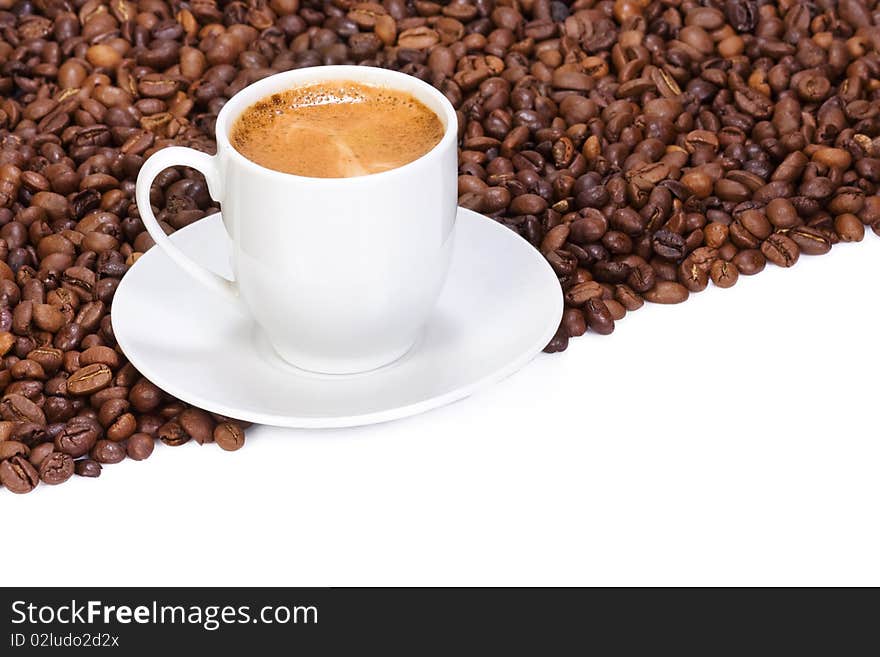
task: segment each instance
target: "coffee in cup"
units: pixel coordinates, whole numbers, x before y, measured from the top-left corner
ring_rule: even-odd
[[[325,178],[345,178],[382,172],[408,164],[430,151],[443,137],[444,127],[437,115],[410,93],[392,88],[368,85],[352,81],[333,81],[299,87],[276,93],[246,108],[233,124],[229,140],[238,151],[253,162],[272,170],[303,176]]]

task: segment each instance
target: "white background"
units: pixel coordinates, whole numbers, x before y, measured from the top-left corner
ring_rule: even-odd
[[[0,493],[6,553],[32,555],[2,577],[11,585],[880,585],[880,449],[878,423],[880,352],[880,241],[871,233],[861,245],[838,245],[828,257],[804,257],[792,271],[772,268],[727,290],[710,288],[680,307],[647,307],[625,318],[611,337],[583,336],[559,356],[542,355],[515,376],[465,401],[410,419],[358,429],[311,431],[254,428],[243,451],[227,453],[214,446],[158,447],[151,460],[107,466],[99,480],[77,478],[60,487],[41,486],[27,497]]]

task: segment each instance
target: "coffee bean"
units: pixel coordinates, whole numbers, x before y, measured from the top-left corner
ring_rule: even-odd
[[[781,233],[773,233],[761,246],[761,251],[768,260],[781,267],[791,267],[797,262],[800,253],[798,245],[792,239]]]
[[[154,441],[153,437],[145,433],[134,433],[128,440],[126,448],[126,452],[129,458],[138,461],[145,460],[152,454],[154,447]]]
[[[29,457],[30,449],[23,443],[13,440],[8,440],[6,441],[0,442],[0,460],[8,459],[14,456],[18,456]]]
[[[117,442],[124,441],[136,431],[137,425],[137,421],[135,417],[132,413],[124,413],[115,420],[106,430],[106,437],[110,440]]]
[[[567,308],[564,312],[562,322],[566,332],[571,337],[576,337],[584,334],[587,330],[587,326],[584,314],[581,310],[574,308]]]
[[[5,419],[10,421],[29,422],[39,425],[46,425],[46,418],[41,408],[31,400],[19,394],[7,394],[0,401],[0,414]]]
[[[684,257],[686,252],[685,241],[682,236],[667,230],[660,230],[655,233],[652,242],[654,252],[663,257],[672,260],[678,260]]]
[[[98,395],[113,389],[106,389],[92,397],[92,406],[98,405],[99,407],[97,419],[103,428],[107,429],[130,409],[130,403],[123,397],[115,397],[106,399],[99,402]],[[125,388],[117,388],[124,394],[126,392]]]
[[[691,252],[686,261],[692,263],[707,272],[710,268],[712,264],[719,256],[718,250],[708,247],[699,247]]]
[[[600,299],[591,299],[584,305],[584,315],[586,319],[587,325],[591,330],[601,335],[607,335],[613,332],[615,327],[614,320],[604,302]]]
[[[48,431],[46,426],[28,422],[19,422],[14,425],[10,438],[29,446],[36,445],[49,439]]]
[[[616,285],[614,288],[614,299],[620,303],[627,310],[639,310],[646,302],[627,285]]]
[[[39,329],[52,333],[56,332],[67,322],[62,312],[54,306],[47,304],[35,304],[33,307],[33,316],[32,320]]]
[[[30,451],[28,458],[29,462],[36,468],[39,469],[40,465],[43,461],[47,457],[54,452],[54,444],[50,442],[38,444],[32,449]]]
[[[745,275],[753,275],[761,272],[765,267],[766,263],[766,259],[762,251],[755,249],[748,249],[739,252],[732,261],[737,268],[739,272]]]
[[[510,212],[514,214],[539,214],[547,209],[547,202],[540,196],[533,194],[524,194],[514,198],[510,205]]]
[[[39,476],[36,469],[22,456],[14,456],[0,463],[0,484],[7,488],[10,492],[20,494],[27,493],[33,490],[37,485],[39,481]]]
[[[543,351],[547,353],[558,353],[567,349],[569,339],[564,326],[560,326],[556,333],[544,349]],[[216,440],[217,431],[220,427],[215,430],[215,442]]]
[[[597,262],[593,267],[593,275],[596,281],[603,283],[620,283],[626,281],[633,268],[627,263],[619,261],[606,261]]]
[[[70,455],[60,452],[53,452],[41,461],[39,468],[39,477],[45,484],[55,485],[63,483],[72,477],[74,473],[74,460]]]
[[[688,256],[680,265],[678,271],[678,281],[690,292],[699,292],[705,290],[708,285],[709,278],[707,268],[694,260],[694,259]]]
[[[153,384],[145,379],[142,379],[131,388],[129,399],[133,407],[138,411],[142,413],[148,413],[156,409],[162,401],[163,394],[161,390]]]
[[[211,442],[213,442],[213,434],[215,423],[209,414],[198,409],[192,408],[188,408],[179,415],[177,420],[184,432],[190,436],[200,445]]]
[[[74,266],[65,270],[62,276],[62,284],[65,289],[77,295],[83,301],[91,301],[97,279],[95,273],[86,267],[80,266]]]
[[[688,289],[679,283],[665,280],[659,280],[653,288],[643,294],[644,299],[652,303],[665,304],[676,304],[687,300],[689,294]]]
[[[626,280],[627,284],[636,292],[645,292],[653,288],[657,278],[654,268],[646,262],[641,262],[632,268]]]
[[[227,451],[234,451],[240,449],[244,444],[244,434],[241,428],[234,422],[220,422],[214,430],[214,441],[223,449]]]
[[[102,469],[101,464],[91,459],[82,459],[75,462],[75,474],[79,476],[94,478],[100,476]]]
[[[803,226],[792,229],[786,235],[797,244],[801,253],[808,255],[821,255],[827,253],[831,250],[831,241],[823,232],[808,226]]]
[[[755,209],[747,209],[736,214],[736,219],[732,226],[740,226],[750,234],[759,240],[766,239],[773,231],[773,226],[763,211]]]
[[[95,363],[80,368],[69,377],[67,381],[67,389],[70,394],[75,395],[90,395],[108,386],[111,382],[113,378],[113,374],[109,367],[101,363]]]
[[[97,441],[90,451],[90,457],[95,461],[102,464],[113,464],[122,461],[126,455],[125,447],[121,443],[117,443],[106,439],[102,439]]]
[[[626,316],[627,310],[621,303],[614,299],[603,299],[603,302],[614,321],[620,321]]]
[[[600,283],[593,281],[587,281],[574,286],[566,292],[565,299],[568,304],[574,306],[581,306],[591,299],[596,298],[601,298],[604,292]]]
[[[712,248],[720,248],[727,240],[729,232],[729,229],[727,225],[717,222],[712,222],[705,227],[704,234],[704,240],[706,245]]]
[[[570,228],[570,239],[574,242],[580,244],[584,244],[597,241],[601,239],[608,229],[608,223],[604,216],[597,212],[591,212],[587,209],[582,216],[571,223]]]
[[[9,368],[9,372],[13,379],[21,380],[22,379],[45,379],[46,377],[42,367],[37,362],[26,359],[15,363]]]
[[[82,456],[89,452],[102,435],[100,425],[93,419],[86,417],[75,417],[68,421],[61,433],[54,439],[55,449],[60,452],[68,454],[75,458]]]
[[[711,264],[710,275],[713,282],[717,287],[724,288],[729,288],[736,284],[739,276],[739,272],[736,265],[732,262],[728,262],[718,259]]]
[[[27,354],[27,359],[39,364],[45,373],[54,374],[60,368],[63,363],[63,352],[52,347],[46,346],[44,347],[38,347]]]
[[[723,201],[738,203],[748,200],[751,196],[750,190],[743,184],[734,180],[728,179],[723,179],[716,182],[714,188],[715,194]]]
[[[74,350],[78,348],[85,334],[82,326],[75,322],[71,322],[62,327],[55,336],[53,343],[54,347],[66,352]]]
[[[644,229],[641,216],[635,210],[625,207],[614,211],[611,218],[610,225],[615,229],[630,235],[639,235]]]
[[[171,446],[179,446],[189,441],[191,437],[177,421],[170,421],[162,425],[157,432],[157,437],[165,444]]]
[[[120,359],[116,351],[109,347],[105,346],[96,346],[87,349],[80,354],[80,364],[85,367],[89,365],[102,364],[111,369],[115,369],[119,367]]]
[[[835,217],[834,224],[835,231],[842,242],[860,242],[864,238],[865,232],[864,226],[855,214],[845,213]]]

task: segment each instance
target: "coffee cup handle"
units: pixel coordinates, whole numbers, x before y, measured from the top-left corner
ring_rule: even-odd
[[[218,195],[220,187],[216,157],[186,147],[166,147],[152,154],[142,166],[137,179],[136,188],[136,201],[142,222],[156,244],[180,267],[198,282],[238,304],[239,300],[236,284],[232,281],[222,277],[197,263],[179,249],[167,236],[154,215],[150,201],[150,191],[152,183],[156,176],[164,170],[174,166],[187,166],[197,170],[205,176],[211,196],[222,202]]]

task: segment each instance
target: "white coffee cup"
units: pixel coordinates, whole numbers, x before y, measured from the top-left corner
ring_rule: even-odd
[[[373,369],[397,360],[413,346],[435,303],[445,279],[450,258],[457,200],[457,117],[451,104],[440,92],[421,80],[398,72],[359,66],[327,66],[294,70],[273,75],[243,89],[226,103],[216,121],[217,154],[213,156],[188,148],[170,147],[157,151],[144,164],[137,179],[136,198],[142,221],[157,245],[188,274],[229,303],[243,303],[283,360],[304,369],[324,373],[354,373]],[[236,118],[252,104],[272,94],[306,84],[344,79],[408,92],[437,114],[445,129],[443,138],[432,150],[415,161],[389,171],[351,178],[311,178],[266,169],[241,155],[229,142],[229,133]],[[163,169],[181,164],[204,173],[211,196],[220,202],[223,221],[231,241],[234,281],[226,280],[193,261],[169,240],[155,218],[150,202],[150,185]],[[378,115],[377,126],[388,119]]]

